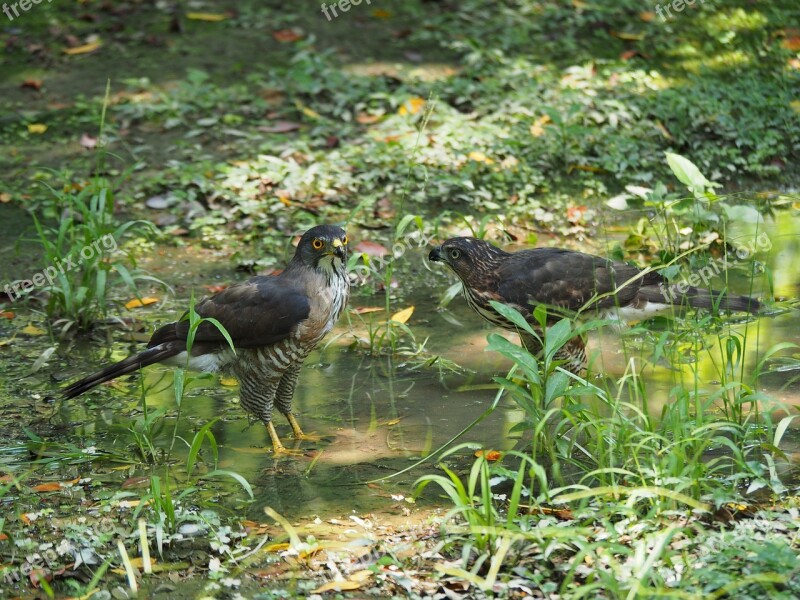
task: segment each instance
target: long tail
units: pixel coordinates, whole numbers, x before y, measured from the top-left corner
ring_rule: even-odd
[[[140,369],[173,356],[185,349],[185,344],[169,342],[157,345],[109,366],[72,384],[63,391],[63,398],[68,399],[78,396],[100,384]]]
[[[678,284],[674,285],[646,286],[639,289],[639,294],[643,295],[649,302],[669,304],[678,306],[687,305],[693,308],[701,308],[735,312],[746,312],[754,314],[758,313],[763,306],[761,302],[754,298],[744,295],[732,294]]]

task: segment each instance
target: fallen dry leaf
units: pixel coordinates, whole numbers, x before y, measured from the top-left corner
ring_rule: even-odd
[[[94,149],[97,145],[98,139],[90,135],[84,133],[81,137],[79,142],[81,146],[87,149]]]
[[[356,115],[355,121],[361,124],[371,124],[375,123],[379,121],[383,118],[383,115],[374,115],[362,112],[361,112]]]
[[[272,35],[275,40],[282,43],[294,42],[300,40],[304,36],[293,29],[283,29],[281,30],[273,31]]]
[[[44,82],[40,79],[27,79],[19,86],[22,88],[27,88],[32,89],[37,91],[41,90]]]
[[[102,42],[100,41],[93,42],[74,47],[68,48],[63,49],[63,53],[69,55],[76,55],[85,54],[93,52],[98,49],[102,46]]]
[[[541,137],[545,132],[544,126],[551,122],[549,115],[543,115],[535,120],[530,128],[530,132],[533,137]]]
[[[33,487],[31,489],[36,492],[45,492],[60,491],[62,488],[61,484],[57,482],[50,482],[48,483],[40,484]]]
[[[566,216],[568,221],[574,224],[580,222],[583,218],[584,215],[587,210],[587,207],[583,205],[579,206],[571,206],[567,208],[567,212]]]
[[[369,581],[373,574],[373,572],[368,570],[363,570],[351,574],[349,580],[335,581],[329,582],[322,585],[313,591],[312,593],[323,594],[321,593],[332,591],[351,591],[359,589],[366,583]]]
[[[31,336],[41,336],[46,335],[46,331],[35,326],[31,324],[29,324],[20,331],[20,333]]]
[[[372,16],[376,18],[383,19],[387,19],[391,18],[392,14],[391,12],[386,10],[380,9],[376,9],[372,11]]]
[[[380,258],[390,253],[388,249],[379,243],[367,240],[362,240],[352,249],[356,252],[365,254],[371,258]]]
[[[188,12],[185,17],[190,20],[195,20],[209,22],[219,22],[225,20],[227,17],[223,14],[214,13],[194,12]]]
[[[298,130],[301,128],[301,124],[289,121],[278,121],[271,125],[258,126],[257,130],[268,133],[286,133]]]
[[[645,34],[641,34],[624,32],[620,32],[612,30],[609,32],[612,36],[622,40],[629,41],[639,41],[645,38]]]
[[[473,151],[468,154],[469,159],[475,162],[482,162],[488,164],[493,164],[494,161],[490,158],[487,157],[484,153],[477,151]]]
[[[571,164],[568,168],[568,173],[574,170],[578,170],[595,173],[602,173],[605,171],[602,168],[589,165],[579,165]]]
[[[791,51],[800,51],[800,36],[789,36],[784,39],[781,43],[782,47]]]
[[[140,299],[136,298],[131,300],[125,304],[125,308],[128,309],[137,308],[145,306],[156,303],[160,300],[154,297],[145,297]]]
[[[499,460],[502,456],[501,452],[494,450],[479,450],[474,453],[475,458],[484,457],[486,461],[493,462]]]
[[[376,312],[380,312],[385,309],[378,307],[358,307],[353,309],[352,308],[352,312],[356,314],[366,314]]]
[[[390,320],[399,323],[403,324],[407,322],[413,314],[415,307],[412,305],[402,310],[397,312],[392,316]]]
[[[219,293],[220,292],[230,287],[226,284],[219,284],[217,285],[212,285],[204,286],[206,290],[213,294]]]
[[[402,116],[410,114],[416,114],[420,112],[424,106],[426,102],[423,98],[419,97],[412,97],[404,102],[398,110],[398,114]]]

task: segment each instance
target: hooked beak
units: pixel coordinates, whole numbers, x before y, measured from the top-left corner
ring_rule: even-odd
[[[435,262],[443,262],[444,258],[441,253],[442,247],[438,246],[431,250],[428,256],[428,260]]]
[[[346,258],[346,248],[340,239],[334,239],[333,242],[334,249],[333,254],[337,257],[344,261]]]

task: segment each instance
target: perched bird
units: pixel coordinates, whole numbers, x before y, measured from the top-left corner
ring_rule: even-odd
[[[538,248],[509,253],[485,241],[469,237],[454,237],[429,252],[429,260],[447,264],[462,281],[464,295],[469,305],[486,320],[505,329],[518,330],[515,326],[491,308],[490,301],[504,303],[516,309],[535,327],[533,311],[537,305],[546,305],[550,324],[563,316],[575,316],[589,311],[596,316],[626,321],[640,320],[679,306],[756,313],[762,304],[752,297],[706,290],[682,284],[671,284],[658,273],[593,255],[558,248]],[[566,344],[555,357],[565,361],[565,368],[578,375],[585,371],[586,363],[585,344],[579,336]],[[528,334],[520,333],[522,343],[535,355],[541,350],[540,342]]]
[[[200,317],[216,320],[226,329],[233,343],[235,353],[213,322],[203,321],[197,329],[191,349],[187,357],[187,337],[190,329],[186,314],[178,321],[160,327],[151,338],[146,349],[73,384],[64,391],[65,399],[75,397],[102,383],[158,362],[205,371],[220,371],[234,375],[240,383],[240,403],[247,412],[263,422],[268,431],[276,454],[288,452],[282,444],[272,422],[273,404],[287,417],[296,439],[306,438],[291,411],[292,398],[303,361],[333,327],[345,308],[349,295],[349,282],[346,271],[348,239],[344,230],[337,226],[321,225],[308,230],[301,238],[291,261],[278,276],[258,276],[230,287],[198,303],[194,309]]]

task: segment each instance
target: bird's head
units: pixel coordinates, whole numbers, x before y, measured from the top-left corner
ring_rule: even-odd
[[[428,257],[430,261],[446,263],[463,281],[469,281],[470,277],[481,273],[494,271],[496,260],[506,253],[485,241],[470,237],[455,237],[447,240],[439,246],[430,251]]]
[[[345,231],[338,226],[326,225],[320,225],[307,230],[301,238],[296,250],[296,256],[307,266],[330,273],[344,269],[346,264],[348,239]]]

